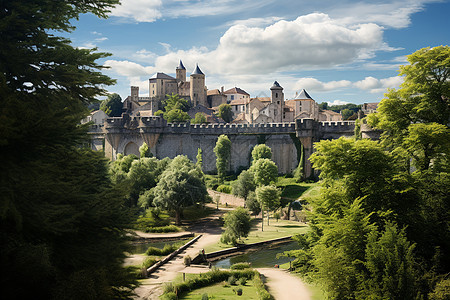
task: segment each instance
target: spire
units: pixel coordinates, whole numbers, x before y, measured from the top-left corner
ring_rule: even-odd
[[[277,81],[276,80],[271,88],[271,90],[274,89],[283,89]]]
[[[179,65],[176,69],[186,70],[185,69],[185,68],[181,60],[180,60]]]
[[[192,75],[196,74],[197,75],[204,75],[204,74],[200,69],[198,66],[198,63],[196,67],[196,69],[190,74]]]

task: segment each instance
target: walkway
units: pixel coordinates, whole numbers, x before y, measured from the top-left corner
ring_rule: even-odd
[[[311,300],[311,295],[308,289],[301,279],[293,275],[289,274],[286,270],[271,268],[258,268],[257,270],[267,278],[266,284],[268,288],[270,293],[274,296],[275,300],[290,300],[294,299],[299,300]]]

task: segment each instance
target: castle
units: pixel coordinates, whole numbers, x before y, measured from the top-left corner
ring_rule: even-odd
[[[319,121],[342,121],[341,115],[332,111],[320,110],[317,104],[305,90],[297,94],[295,99],[285,100],[283,89],[276,80],[270,89],[271,97],[250,98],[248,93],[237,87],[225,91],[221,89],[208,90],[205,84],[205,75],[200,69],[198,64],[190,76],[190,80],[186,81],[186,69],[181,60],[176,68],[176,78],[160,72],[153,75],[149,80],[149,97],[139,97],[139,87],[131,86],[131,95],[124,100],[123,107],[124,111],[131,115],[140,116],[154,116],[155,112],[162,108],[162,102],[168,94],[177,94],[188,101],[193,111],[189,115],[200,112],[208,118],[213,116],[220,104],[227,103],[231,105],[234,116],[232,123],[251,124],[293,122],[297,119],[310,118]]]

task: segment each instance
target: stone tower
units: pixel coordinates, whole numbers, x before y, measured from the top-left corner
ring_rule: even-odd
[[[277,81],[275,81],[273,85],[270,89],[271,89],[271,104],[275,104],[274,113],[274,121],[277,122],[283,122],[284,106],[284,96],[283,89]]]
[[[138,101],[139,95],[139,87],[137,86],[131,86],[131,97],[133,101]]]
[[[179,65],[176,69],[176,79],[178,83],[182,82],[186,82],[186,70],[181,60],[180,59]]]
[[[193,106],[200,104],[204,106],[207,106],[207,98],[205,86],[205,76],[204,74],[197,65],[196,68],[190,76],[190,95],[191,101]]]

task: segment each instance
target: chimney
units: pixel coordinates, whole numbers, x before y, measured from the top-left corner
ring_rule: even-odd
[[[221,92],[223,95],[224,90],[224,86],[222,86],[221,88]]]

